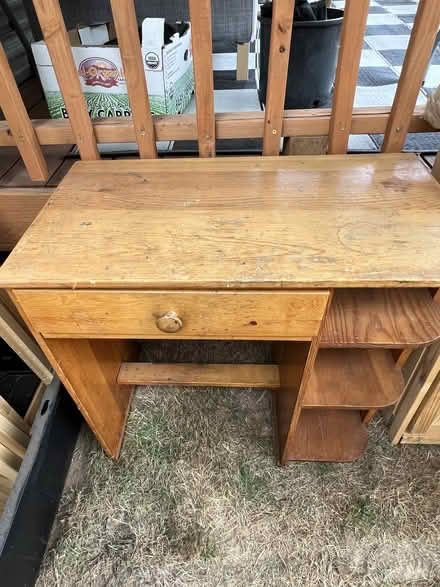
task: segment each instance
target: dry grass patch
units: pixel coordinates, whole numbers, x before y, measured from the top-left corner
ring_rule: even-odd
[[[56,586],[224,585],[379,586],[440,586],[439,485],[440,447],[405,446],[391,447],[387,431],[380,418],[373,420],[369,447],[365,456],[353,465],[309,463],[278,467],[273,458],[269,392],[252,390],[176,389],[139,388],[128,424],[121,460],[116,463],[107,458],[85,428],[75,458],[76,477],[66,490],[58,517],[54,543],[46,556],[38,586]]]

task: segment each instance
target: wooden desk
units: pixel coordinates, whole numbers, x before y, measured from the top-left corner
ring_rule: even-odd
[[[427,345],[440,337],[440,306],[433,301],[430,288],[440,287],[440,187],[414,155],[369,155],[361,156],[265,157],[77,162],[0,270],[0,287],[6,287],[51,362],[109,455],[118,457],[130,401],[131,387],[139,383],[272,387],[282,459],[348,461],[359,457],[367,443],[366,423],[377,408],[392,404],[399,398],[403,383],[399,367],[394,362],[392,350]],[[274,365],[154,365],[134,363],[134,339],[233,339],[274,341]]]

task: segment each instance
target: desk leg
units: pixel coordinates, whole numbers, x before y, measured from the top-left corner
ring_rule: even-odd
[[[114,458],[118,459],[134,387],[120,387],[116,382],[121,363],[135,359],[136,342],[121,340],[44,339],[40,337],[39,341],[49,360],[106,452]]]
[[[280,461],[282,465],[286,464],[289,460],[293,460],[292,455],[296,449],[296,440],[295,435],[301,411],[301,406],[306,387],[312,372],[319,346],[318,339],[314,339],[310,342],[291,342],[279,343],[275,348],[275,358],[279,366],[280,388],[273,391],[273,400],[278,430],[280,453]]]

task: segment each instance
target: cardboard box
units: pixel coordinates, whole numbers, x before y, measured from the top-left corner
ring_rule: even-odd
[[[142,24],[142,54],[152,114],[178,114],[183,112],[190,102],[194,89],[190,22],[176,26],[181,30],[170,37],[169,42],[164,41],[166,26],[163,18],[146,18]],[[101,25],[96,27],[85,27],[69,33],[74,60],[77,67],[91,118],[116,117],[130,116],[131,113],[119,48],[115,45],[104,45],[114,37],[112,26]],[[68,117],[45,41],[32,43],[32,48],[51,117],[57,119]],[[84,45],[91,42],[98,42],[103,44]]]

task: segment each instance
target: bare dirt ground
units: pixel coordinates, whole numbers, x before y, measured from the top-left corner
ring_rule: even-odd
[[[37,586],[141,586],[145,585],[244,586],[433,586],[440,586],[440,446],[391,446],[387,429],[379,416],[371,423],[368,452],[358,462],[346,465],[313,463],[292,464],[284,468],[277,466],[272,450],[271,397],[268,391],[144,387],[136,392],[120,462],[114,462],[104,455],[87,428],[83,428],[49,548]],[[209,347],[207,360],[219,359],[216,347]],[[200,360],[197,348],[187,351],[194,361]]]

